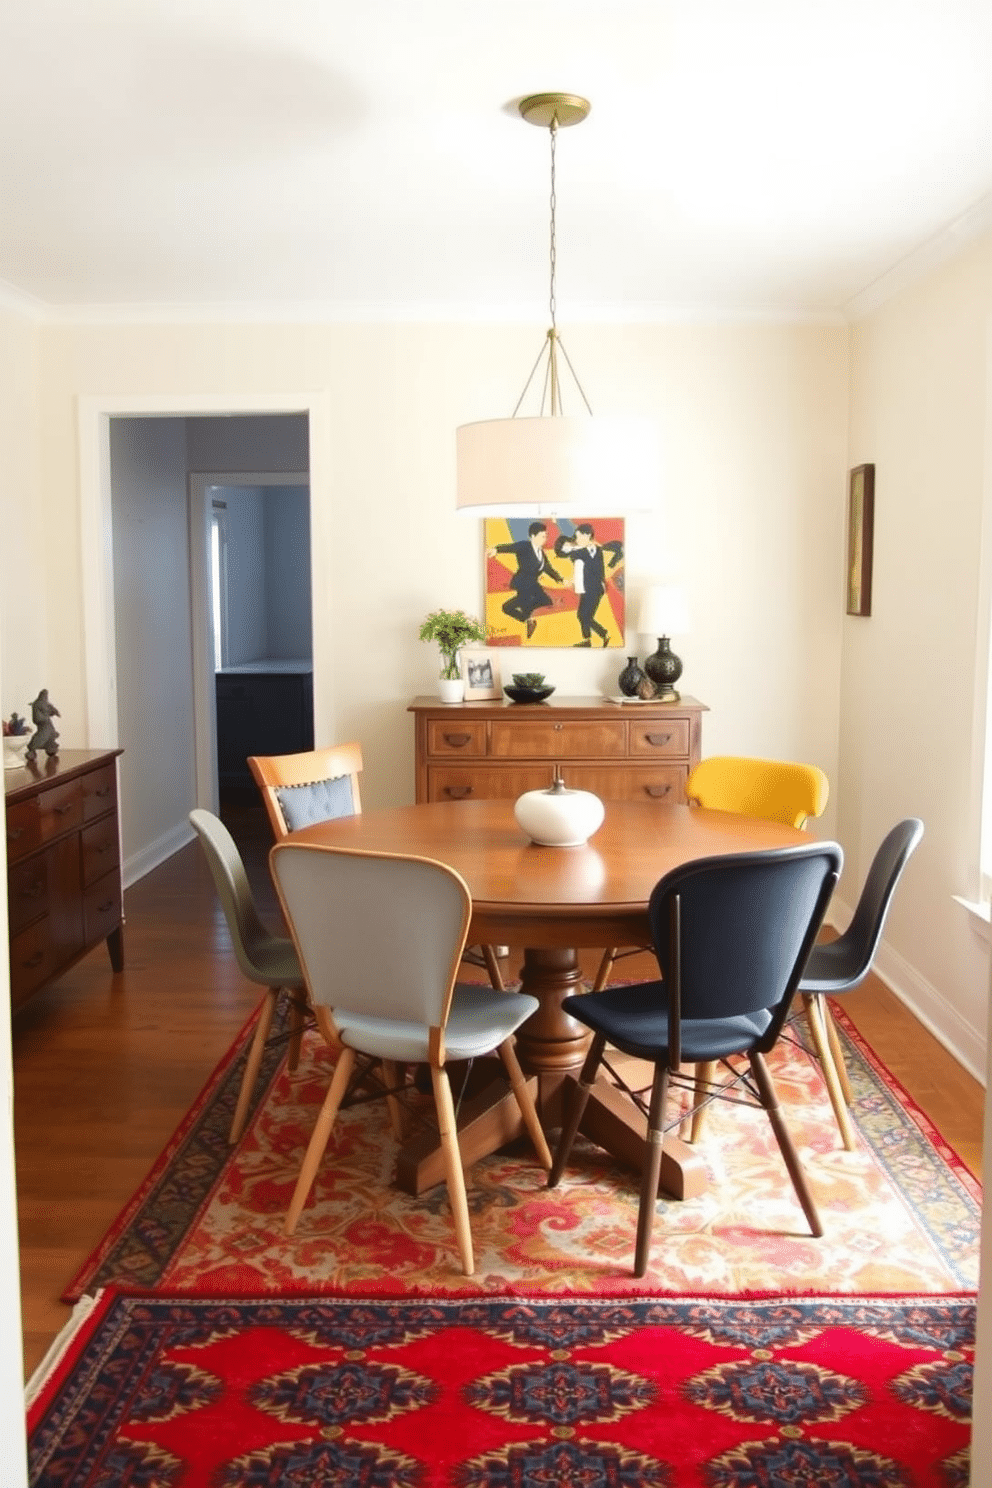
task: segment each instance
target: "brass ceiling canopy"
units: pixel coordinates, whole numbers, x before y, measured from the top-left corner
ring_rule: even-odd
[[[547,128],[556,122],[559,127],[568,127],[582,122],[590,113],[591,103],[581,96],[569,93],[547,92],[528,96],[519,102],[519,111],[524,120],[536,126]]]

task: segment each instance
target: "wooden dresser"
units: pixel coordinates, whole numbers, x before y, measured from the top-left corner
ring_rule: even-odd
[[[5,789],[11,1003],[14,1010],[101,940],[106,940],[113,971],[123,970],[123,918],[116,759],[121,751],[63,750],[50,760],[41,755],[32,766],[5,771]]]
[[[600,698],[551,698],[537,705],[493,701],[443,705],[436,698],[416,697],[408,709],[415,714],[416,748],[416,798],[417,802],[469,799],[514,799],[525,791],[550,785],[554,765],[560,765],[566,786],[589,790],[604,799],[683,801],[687,775],[700,758],[702,702],[684,696],[679,704],[637,703],[617,705]]]

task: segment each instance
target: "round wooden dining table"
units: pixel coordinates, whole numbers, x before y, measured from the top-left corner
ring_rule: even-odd
[[[606,801],[604,823],[583,846],[551,847],[531,843],[515,820],[512,800],[472,800],[410,805],[330,820],[292,833],[292,841],[428,857],[448,864],[464,877],[473,901],[469,943],[506,945],[522,953],[519,989],[538,998],[539,1008],[517,1031],[517,1049],[523,1069],[534,1079],[535,1096],[545,1129],[560,1126],[563,1104],[583,1062],[592,1034],[561,1009],[564,998],[583,989],[578,957],[579,949],[649,945],[647,902],[657,881],[673,868],[703,857],[790,846],[808,839],[801,831],[773,822],[690,806],[645,802]],[[589,1099],[580,1130],[628,1166],[641,1168],[645,1127],[630,1099],[601,1077]],[[496,1084],[464,1102],[459,1121],[459,1140],[466,1165],[522,1135],[518,1106],[498,1075]],[[660,1188],[670,1197],[689,1198],[706,1188],[706,1175],[699,1156],[671,1134],[666,1139]],[[443,1180],[443,1169],[434,1138],[415,1139],[401,1150],[396,1182],[417,1194]]]

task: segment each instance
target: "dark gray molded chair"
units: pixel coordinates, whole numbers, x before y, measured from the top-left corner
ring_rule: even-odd
[[[647,1140],[640,1195],[634,1274],[641,1277],[647,1270],[661,1165],[663,1132],[683,1121],[683,1112],[665,1119],[669,1086],[688,1088],[697,1100],[727,1099],[766,1110],[798,1198],[815,1237],[824,1231],[781,1110],[764,1057],[782,1033],[796,990],[842,866],[842,851],[836,843],[812,843],[792,848],[700,859],[672,871],[658,882],[648,903],[652,940],[665,979],[567,997],[562,1004],[564,1011],[593,1030],[594,1038],[570,1104],[549,1179],[550,1188],[559,1182],[601,1064],[647,1116]],[[612,1070],[604,1056],[608,1044],[655,1067],[649,1105]],[[709,1065],[713,1074],[705,1080],[682,1070],[683,1065]],[[745,1071],[726,1062],[743,1054],[749,1063]]]
[[[307,1008],[303,974],[291,939],[272,934],[261,921],[238,848],[223,821],[204,809],[194,809],[189,818],[200,839],[222,905],[235,954],[242,973],[252,982],[266,988],[234,1113],[228,1141],[237,1143],[246,1124],[250,1101],[280,994],[285,991],[290,999],[290,1026],[288,1064],[291,1071],[297,1067]]]
[[[872,967],[894,892],[908,861],[923,837],[924,823],[916,818],[905,819],[892,828],[877,849],[849,927],[839,938],[814,945],[798,988],[822,1063],[832,1059],[836,1079],[825,1081],[844,1144],[849,1151],[857,1145],[847,1108],[853,1100],[841,1046],[826,998],[851,991],[862,983]]]

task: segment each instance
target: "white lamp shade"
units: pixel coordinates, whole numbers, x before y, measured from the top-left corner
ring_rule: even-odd
[[[685,634],[690,628],[686,594],[684,589],[675,585],[655,585],[647,589],[642,596],[638,617],[637,629],[639,633],[657,638]]]
[[[461,426],[456,431],[457,477],[456,507],[478,516],[517,516],[521,515],[586,517],[655,509],[660,499],[660,466],[657,428],[650,420],[628,417],[592,416],[570,417],[549,415],[477,422]]]

